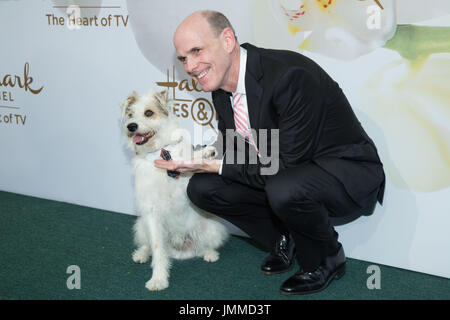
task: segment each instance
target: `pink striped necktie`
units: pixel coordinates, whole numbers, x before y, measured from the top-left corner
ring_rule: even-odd
[[[233,104],[234,118],[236,130],[242,137],[250,142],[255,148],[259,153],[259,152],[253,138],[250,128],[249,121],[244,102],[245,95],[241,93],[233,93]]]

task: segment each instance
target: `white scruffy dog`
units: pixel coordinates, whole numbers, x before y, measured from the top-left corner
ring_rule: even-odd
[[[133,163],[135,171],[135,193],[136,207],[140,215],[137,219],[134,228],[134,236],[137,247],[132,256],[134,263],[146,263],[153,254],[152,264],[153,272],[151,279],[144,285],[150,290],[161,290],[167,288],[169,284],[169,272],[171,264],[171,258],[180,259],[185,259],[199,256],[210,263],[218,260],[220,254],[216,251],[225,241],[228,234],[225,227],[212,216],[196,208],[187,197],[186,189],[191,174],[179,174],[179,178],[169,176],[168,171],[154,167],[154,159],[159,158],[162,149],[169,150],[172,160],[192,160],[192,156],[196,157],[211,158],[215,152],[215,148],[210,146],[194,153],[189,140],[184,138],[176,117],[172,114],[170,104],[167,98],[166,92],[151,92],[141,97],[134,91],[131,96],[121,103],[122,114],[129,147],[137,153]]]

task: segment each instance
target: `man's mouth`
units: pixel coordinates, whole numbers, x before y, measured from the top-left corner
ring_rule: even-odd
[[[155,133],[154,131],[150,131],[149,133],[143,134],[136,134],[133,138],[133,142],[138,145],[142,145],[146,143],[153,137]]]
[[[208,73],[210,69],[209,67],[208,69],[207,69],[202,72],[198,74],[196,74],[196,78],[200,80],[201,79],[205,77]]]

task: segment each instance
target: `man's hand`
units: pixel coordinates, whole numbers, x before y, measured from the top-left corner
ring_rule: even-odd
[[[194,173],[218,173],[221,165],[222,160],[199,160],[177,161],[171,160],[167,161],[165,160],[159,159],[154,161],[155,167],[172,171],[177,171],[183,173],[191,172]]]

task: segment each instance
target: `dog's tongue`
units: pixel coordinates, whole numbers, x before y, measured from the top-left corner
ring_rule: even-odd
[[[135,143],[139,143],[143,141],[145,139],[144,136],[140,135],[137,135],[133,137],[133,142]]]

